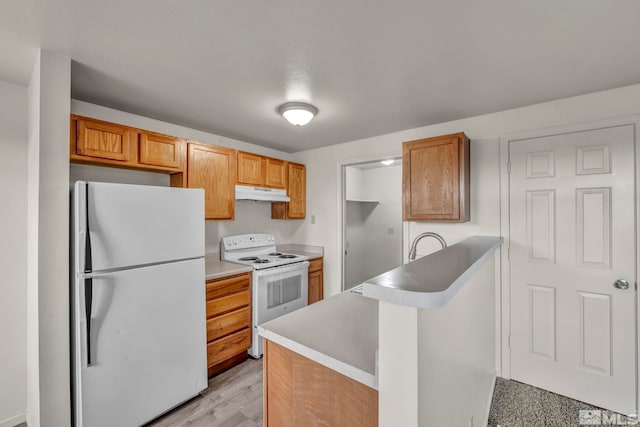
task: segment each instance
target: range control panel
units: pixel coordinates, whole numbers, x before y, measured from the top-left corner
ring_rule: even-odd
[[[256,248],[275,245],[275,236],[268,234],[240,234],[242,235],[227,236],[222,239],[222,243],[224,251],[231,251],[241,249]]]

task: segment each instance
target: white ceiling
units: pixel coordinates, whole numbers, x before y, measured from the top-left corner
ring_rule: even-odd
[[[640,0],[398,0],[394,1],[224,0],[101,0],[8,0],[0,3],[0,79],[27,84],[37,46],[67,53],[72,59],[72,94],[75,98],[291,152],[632,84],[640,83]],[[287,101],[312,102],[321,112],[308,126],[295,128],[275,113],[278,106]]]

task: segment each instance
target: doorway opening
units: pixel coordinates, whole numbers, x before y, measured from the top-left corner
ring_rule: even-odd
[[[343,179],[342,221],[343,249],[342,290],[347,290],[362,283],[367,280],[402,264],[402,165],[401,158],[395,157],[358,164],[344,165],[342,169]]]

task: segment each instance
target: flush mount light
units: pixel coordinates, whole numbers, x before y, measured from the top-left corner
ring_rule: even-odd
[[[390,159],[386,160],[381,160],[383,161],[379,162],[385,166],[391,165],[394,161],[393,159]]]
[[[280,106],[278,110],[283,117],[292,124],[298,126],[303,126],[310,122],[318,112],[317,108],[309,104],[297,102],[289,102]]]

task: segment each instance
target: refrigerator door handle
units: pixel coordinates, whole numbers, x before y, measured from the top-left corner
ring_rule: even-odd
[[[90,273],[92,270],[92,257],[91,242],[89,222],[89,185],[87,182],[85,189],[85,238],[84,269],[84,273]]]
[[[93,297],[93,279],[90,277],[85,277],[84,282],[85,304],[86,330],[87,366],[92,366],[91,330],[91,317]],[[92,258],[91,243],[89,221],[89,184],[87,183],[85,187],[85,240],[84,263],[84,274],[91,274],[92,270]]]
[[[93,297],[92,293],[93,289],[93,279],[90,277],[84,279],[85,306],[86,326],[86,344],[87,362],[87,366],[92,366],[92,357],[91,334],[91,317]]]

